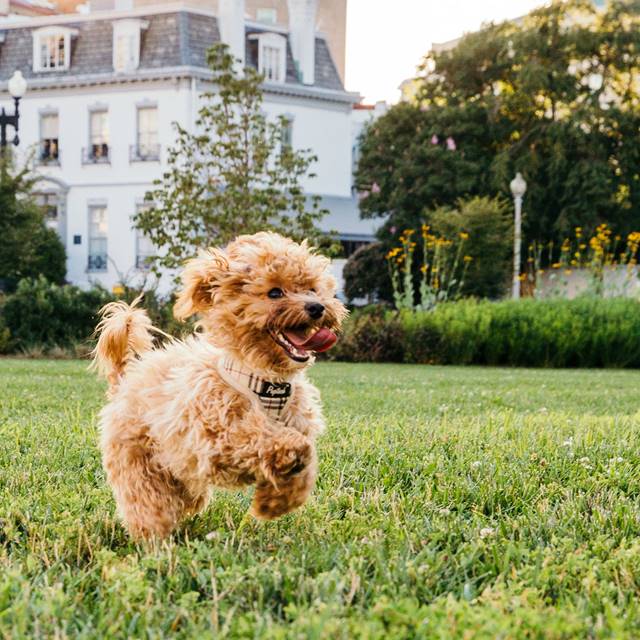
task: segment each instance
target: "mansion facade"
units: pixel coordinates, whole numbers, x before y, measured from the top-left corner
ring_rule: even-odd
[[[263,108],[268,118],[287,117],[289,138],[294,148],[310,148],[319,160],[312,168],[317,177],[304,180],[305,191],[322,196],[322,205],[331,212],[321,224],[325,231],[337,231],[347,254],[373,238],[373,222],[361,220],[352,186],[353,156],[362,115],[354,109],[360,97],[345,90],[325,38],[314,29],[318,0],[288,0],[288,27],[248,20],[241,0],[219,0],[215,11],[179,3],[113,9],[0,20],[0,81],[3,86],[16,69],[22,71],[29,88],[20,105],[20,155],[32,153],[38,177],[37,197],[46,210],[49,224],[57,229],[67,251],[69,281],[84,287],[97,282],[110,289],[124,281],[136,285],[148,276],[148,258],[155,250],[148,240],[133,228],[132,219],[149,189],[166,168],[167,151],[174,141],[174,122],[193,131],[203,92],[212,90],[211,73],[206,64],[206,52],[212,44],[223,40],[243,63],[255,67],[265,76]],[[0,96],[0,105],[12,110],[6,89]],[[340,276],[342,261],[336,261],[335,270]]]

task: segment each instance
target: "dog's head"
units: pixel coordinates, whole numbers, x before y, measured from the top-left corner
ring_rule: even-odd
[[[174,306],[174,314],[180,320],[199,313],[201,326],[215,345],[223,347],[250,366],[282,375],[293,373],[312,362],[314,353],[328,350],[336,341],[336,333],[348,311],[336,297],[336,282],[329,270],[329,259],[312,252],[304,241],[300,244],[274,233],[262,232],[252,235],[240,236],[223,250],[211,249],[188,262],[182,275],[183,287]]]

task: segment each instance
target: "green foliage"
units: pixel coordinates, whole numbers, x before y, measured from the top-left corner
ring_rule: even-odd
[[[469,239],[464,246],[464,253],[472,258],[466,268],[462,295],[484,298],[497,298],[504,294],[510,280],[513,227],[510,203],[502,198],[475,197],[467,200],[459,200],[454,207],[442,207],[430,213],[428,217],[433,229],[441,235],[448,238],[458,237],[460,233],[469,233]]]
[[[88,348],[97,322],[99,309],[106,303],[116,299],[110,292],[99,286],[86,290],[70,285],[57,286],[42,276],[36,279],[22,279],[15,292],[0,299],[0,353],[17,352],[53,353],[57,350],[72,350],[83,345]],[[194,325],[176,322],[172,312],[174,297],[162,298],[153,290],[146,290],[140,305],[146,310],[154,325],[169,334],[178,337],[192,332]],[[142,291],[127,286],[122,298],[131,303]]]
[[[251,493],[216,491],[206,512],[189,520],[175,536],[161,544],[139,545],[130,542],[119,523],[97,450],[97,414],[104,402],[104,385],[86,372],[86,362],[18,361],[0,359],[0,431],[0,636],[4,638],[259,638],[281,640],[286,638],[400,640],[411,638],[586,638],[630,640],[640,635],[640,505],[640,427],[637,420],[639,371],[558,371],[324,363],[311,369],[323,397],[328,432],[319,442],[319,480],[311,500],[299,511],[275,522],[257,523],[245,516]]]
[[[113,299],[110,293],[101,288],[93,288],[85,291],[71,285],[57,286],[42,276],[36,279],[23,279],[19,283],[15,293],[6,297],[0,309],[1,315],[10,333],[13,349],[23,350],[36,346],[48,349],[56,347],[70,348],[79,343],[88,341],[97,323],[97,312],[102,305]]]
[[[639,88],[635,81],[640,71],[640,2],[636,0],[613,0],[603,12],[596,12],[591,2],[584,0],[555,1],[531,13],[521,21],[488,26],[464,37],[454,50],[426,56],[415,102],[394,107],[366,130],[356,179],[363,196],[360,207],[364,216],[390,216],[384,229],[418,227],[427,209],[453,205],[459,197],[509,195],[508,183],[519,169],[529,184],[524,203],[524,226],[526,241],[560,241],[577,225],[590,232],[604,221],[624,235],[640,226],[640,180],[636,171],[640,161],[640,148],[635,142],[640,125]],[[447,137],[454,142],[455,150],[446,144]]]
[[[9,161],[0,157],[0,290],[13,291],[21,278],[36,278],[41,275],[56,283],[64,282],[66,271],[66,257],[64,248],[56,232],[46,227],[41,209],[31,198],[30,193],[35,181],[25,168],[13,173]]]
[[[386,313],[382,316],[355,312],[348,321],[345,330],[346,338],[333,354],[338,359],[352,361],[378,361],[418,363],[527,366],[536,367],[640,367],[640,301],[626,298],[581,297],[573,300],[556,299],[491,302],[462,301],[440,305],[430,312]],[[386,336],[384,342],[378,341],[374,357],[370,355],[370,342],[380,335]],[[385,334],[385,323],[389,331]]]
[[[391,302],[393,295],[389,273],[385,259],[386,249],[382,242],[374,242],[361,247],[352,254],[347,261],[343,270],[344,284],[344,291],[347,299],[352,300],[362,298],[372,301],[386,300]]]
[[[320,240],[320,233],[315,224],[327,211],[319,209],[319,198],[307,198],[299,182],[308,172],[316,158],[307,150],[296,151],[285,142],[286,117],[281,117],[275,122],[269,121],[262,110],[262,77],[254,68],[246,67],[241,75],[237,71],[237,63],[223,44],[217,44],[208,51],[208,61],[217,90],[204,96],[193,133],[176,124],[177,142],[168,152],[168,169],[146,196],[149,206],[138,212],[133,223],[154,242],[158,252],[154,268],[178,266],[200,248],[226,243],[241,233],[249,234],[262,230],[271,229],[297,239]]]

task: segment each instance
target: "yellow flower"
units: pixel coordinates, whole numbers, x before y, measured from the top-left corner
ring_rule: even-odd
[[[461,232],[459,235],[460,239],[464,241],[469,239],[469,234],[466,232]]]
[[[466,263],[470,263],[473,259],[472,256],[466,255],[463,257],[463,261]]]
[[[420,270],[424,275],[427,271],[427,265],[423,264],[420,269]]]
[[[557,269],[561,267],[561,263],[555,262],[557,263],[555,263],[551,265],[553,269]]]

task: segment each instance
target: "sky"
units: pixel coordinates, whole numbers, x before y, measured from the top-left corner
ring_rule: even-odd
[[[347,0],[346,89],[363,94],[366,103],[374,103],[380,99],[395,103],[399,97],[398,86],[404,79],[413,77],[422,58],[435,42],[444,42],[458,37],[464,33],[478,29],[484,22],[497,21],[518,17],[543,3],[543,0]]]

